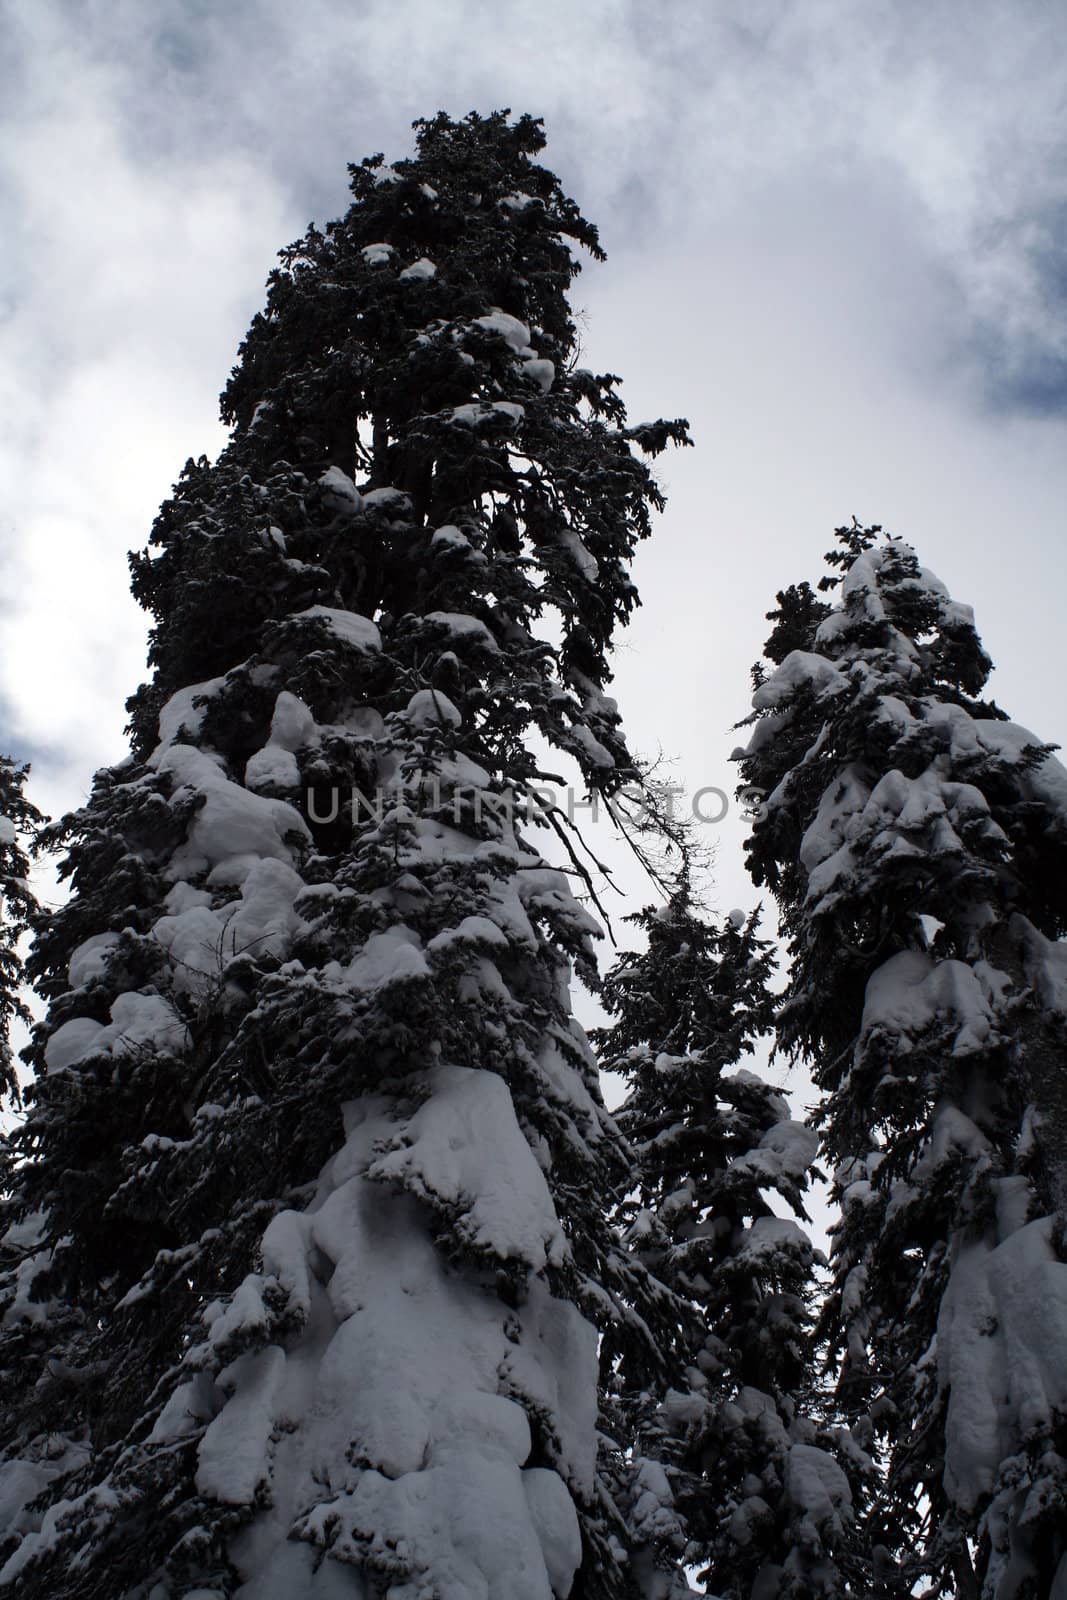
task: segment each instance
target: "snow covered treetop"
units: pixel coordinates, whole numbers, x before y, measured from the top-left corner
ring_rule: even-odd
[[[149,549],[133,558],[135,595],[155,618],[150,647],[156,678],[130,702],[139,749],[153,748],[157,713],[169,695],[254,655],[272,624],[319,607],[356,613],[381,626],[388,651],[413,617],[457,617],[524,664],[514,692],[458,707],[480,725],[490,771],[505,764],[512,780],[524,730],[532,723],[601,790],[620,786],[635,773],[606,687],[612,638],[638,602],[628,565],[663,499],[646,459],[689,438],[684,420],[629,425],[615,376],[581,369],[567,291],[579,267],[573,245],[601,257],[596,232],[551,173],[532,159],[544,141],[538,120],[499,113],[419,122],[416,155],[385,167],[377,154],[351,169],[352,203],[344,216],[284,249],[220,402],[233,437],[216,465],[191,462],[155,524]],[[540,620],[547,611],[559,619],[549,643]]]
[[[774,670],[756,669],[749,744],[738,753],[744,780],[764,793],[763,809],[747,847],[756,882],[767,882],[783,904],[783,926],[792,937],[804,925],[798,982],[813,1004],[802,1023],[796,997],[783,1013],[792,1040],[831,1026],[834,1013],[815,1001],[849,967],[861,980],[897,949],[926,949],[926,929],[938,924],[937,955],[968,959],[991,916],[1021,910],[1049,938],[1064,932],[1067,899],[1067,772],[1048,746],[978,695],[991,669],[968,606],[958,604],[906,543],[879,539],[880,528],[838,529],[843,544],[827,559],[841,571],[819,585],[836,603],[821,601],[806,584],[781,592],[767,649]]]
[[[837,590],[838,606],[809,609],[806,620],[815,652],[824,658],[868,661],[870,670],[895,669],[905,681],[921,681],[925,689],[937,688],[974,695],[982,689],[992,665],[977,637],[972,608],[953,601],[941,579],[920,564],[912,546],[893,538],[878,546],[873,543],[878,527],[856,533],[844,529],[847,545],[826,558],[844,567],[842,577],[826,576],[820,583],[821,590]],[[757,704],[761,710],[804,677],[804,663],[785,657],[775,675],[778,689],[761,685]]]

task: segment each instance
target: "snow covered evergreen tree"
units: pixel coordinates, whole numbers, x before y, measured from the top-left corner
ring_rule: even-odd
[[[26,796],[24,790],[29,768],[17,764],[8,757],[0,755],[0,1091],[18,1100],[19,1092],[11,1051],[10,1032],[13,1020],[30,1020],[20,992],[22,985],[22,963],[18,948],[19,940],[29,931],[37,905],[28,881],[29,863],[25,847],[26,838],[42,824],[43,818]]]
[[[979,697],[990,669],[969,608],[954,601],[907,545],[854,524],[829,558],[841,575],[822,580],[837,604],[821,601],[806,585],[781,593],[767,652],[773,671],[757,672],[753,734],[741,761],[744,778],[767,796],[750,842],[751,869],[778,897],[792,957],[791,985],[779,1019],[781,1044],[808,1057],[826,1096],[820,1116],[841,1212],[835,1243],[835,1286],[824,1320],[842,1359],[838,1395],[888,1445],[888,1483],[872,1521],[872,1537],[900,1559],[895,1578],[886,1564],[880,1592],[908,1594],[924,1573],[934,1582],[928,1593],[1020,1600],[1067,1593],[1067,1258],[1064,1246],[1067,1155],[1067,772],[1040,740]]]
[[[600,1099],[594,1060],[568,1006],[570,964],[590,965],[596,924],[517,818],[541,774],[532,736],[575,759],[589,786],[608,794],[634,774],[607,685],[607,647],[636,602],[627,563],[661,499],[642,456],[687,439],[684,422],[628,427],[615,378],[580,368],[567,300],[575,241],[599,258],[596,232],[534,157],[545,141],[537,121],[500,114],[419,122],[414,159],[351,168],[352,208],[284,251],[221,402],[233,436],[216,463],[190,462],[133,567],[133,591],[152,614],[152,680],[132,699],[132,756],[97,779],[89,805],[57,827],[74,893],[39,942],[33,965],[52,1006],[32,1049],[37,1078],[20,1144],[17,1204],[38,1223],[33,1302],[8,1304],[0,1353],[5,1451],[2,1593],[53,1600],[341,1600],[533,1600],[626,1594],[627,1557],[596,1460],[597,1324],[619,1320],[650,1347],[676,1336],[671,1298],[622,1253],[603,1215],[627,1156]]]
[[[815,1252],[798,1222],[775,1215],[767,1196],[776,1193],[799,1218],[817,1137],[792,1119],[784,1097],[739,1061],[772,1026],[775,1002],[767,986],[774,959],[769,944],[757,936],[757,917],[734,913],[719,926],[702,918],[683,874],[669,902],[631,918],[648,937],[644,951],[625,955],[607,977],[602,996],[615,1024],[597,1035],[603,1063],[628,1078],[632,1090],[617,1118],[639,1156],[635,1189],[623,1202],[619,1218],[633,1247],[656,1274],[693,1309],[695,1334],[686,1362],[665,1394],[653,1375],[619,1364],[619,1408],[629,1423],[634,1453],[630,1517],[650,1600],[690,1593],[681,1569],[698,1565],[710,1592],[735,1600],[856,1594],[837,1558],[852,1557],[852,1487],[835,1454],[841,1442],[818,1424],[811,1409],[814,1369],[810,1310]]]

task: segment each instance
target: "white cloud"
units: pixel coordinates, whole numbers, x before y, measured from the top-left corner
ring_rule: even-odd
[[[5,518],[0,684],[13,724],[10,741],[48,747],[44,777],[72,781],[79,793],[92,766],[120,754],[124,699],[142,673],[145,621],[127,594],[126,549],[144,544],[155,510],[187,455],[215,451],[223,438],[213,406],[273,251],[292,224],[267,173],[224,151],[206,165],[187,158],[145,162],[123,138],[115,113],[120,64],[91,62],[78,38],[60,27],[55,9],[44,6],[29,13],[33,31],[18,87],[17,138],[7,142],[0,177],[6,199],[4,293],[10,311],[0,325],[0,404],[7,423],[0,445],[0,492]]]
[[[747,676],[776,587],[816,571],[833,523],[857,512],[917,540],[925,558],[968,601],[1003,667],[997,690],[1012,712],[1054,739],[1065,474],[1055,421],[1026,413],[1026,382],[1040,369],[1052,412],[1063,353],[1064,284],[1056,296],[1056,253],[1066,232],[1057,160],[1063,27],[1049,6],[977,0],[966,12],[897,0],[743,0],[712,6],[500,0],[214,4],[27,0],[11,9],[2,186],[5,248],[0,274],[0,578],[0,694],[15,751],[36,747],[45,803],[54,810],[84,793],[92,767],[121,753],[123,702],[142,674],[145,621],[126,594],[126,549],[144,545],[156,508],[188,455],[218,448],[215,402],[277,247],[344,207],[347,160],[409,148],[412,117],[508,104],[546,116],[548,160],[600,226],[612,260],[578,282],[592,358],[623,372],[633,415],[689,413],[699,448],[664,463],[673,504],[638,568],[646,605],[618,662],[623,704],[638,742],[677,751],[688,779],[727,784],[725,726],[745,709]],[[718,862],[723,905],[752,899],[728,828]]]

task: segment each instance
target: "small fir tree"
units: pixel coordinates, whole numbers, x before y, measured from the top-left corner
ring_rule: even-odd
[[[665,1394],[655,1375],[619,1363],[617,1408],[633,1442],[629,1511],[650,1600],[689,1592],[680,1571],[698,1566],[710,1592],[735,1599],[852,1594],[837,1559],[852,1537],[852,1488],[834,1453],[839,1443],[815,1421],[810,1305],[815,1258],[810,1239],[797,1222],[776,1215],[768,1198],[777,1194],[800,1219],[817,1138],[793,1120],[783,1095],[739,1063],[773,1024],[774,1002],[768,984],[775,957],[757,932],[757,914],[710,923],[701,916],[684,873],[669,902],[631,918],[647,937],[643,951],[624,955],[606,979],[602,999],[615,1021],[597,1036],[603,1065],[627,1077],[631,1091],[617,1119],[637,1152],[634,1186],[619,1208],[619,1221],[640,1258],[691,1308],[694,1332],[687,1359]]]
[[[22,995],[23,976],[19,942],[30,930],[38,906],[28,880],[30,866],[25,842],[42,824],[43,818],[24,793],[29,767],[0,755],[0,1092],[18,1102],[20,1093],[11,1050],[11,1026],[16,1021],[27,1023],[31,1020]]]

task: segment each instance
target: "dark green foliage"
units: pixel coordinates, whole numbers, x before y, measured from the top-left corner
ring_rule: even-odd
[[[990,669],[969,608],[956,603],[908,546],[853,523],[827,560],[838,571],[819,585],[840,600],[830,611],[804,585],[781,593],[767,652],[777,671],[756,674],[754,728],[740,770],[768,797],[748,845],[750,869],[778,898],[791,959],[790,983],[779,1016],[779,1043],[808,1062],[824,1097],[818,1116],[842,1214],[835,1233],[834,1284],[822,1321],[836,1359],[839,1401],[865,1437],[881,1436],[889,1453],[886,1489],[869,1516],[871,1540],[882,1547],[885,1592],[908,1594],[921,1574],[936,1594],[1047,1594],[1062,1551],[1065,1433],[1055,1403],[1033,1389],[1030,1362],[1067,1379],[1067,1346],[1037,1331],[1042,1303],[1066,1278],[1061,1233],[1067,1190],[1067,1099],[1062,1072],[1067,1016],[1059,939],[1067,927],[1067,776],[1047,747],[979,696]],[[996,1304],[1018,1306],[1015,1318],[988,1312]]]
[[[419,126],[419,155],[385,169],[379,156],[351,169],[354,204],[346,217],[290,246],[269,281],[267,310],[255,318],[221,405],[236,439],[216,469],[192,461],[152,534],[158,554],[134,560],[134,592],[157,618],[152,638],[153,685],[132,704],[140,747],[154,743],[154,705],[175,687],[207,677],[251,651],[263,622],[319,601],[394,620],[456,599],[506,638],[519,678],[509,682],[509,704],[481,684],[480,720],[489,745],[529,769],[517,732],[530,723],[579,760],[591,781],[614,786],[630,771],[610,712],[594,698],[608,677],[605,647],[638,600],[626,567],[662,497],[631,443],[650,455],[688,439],[683,421],[628,428],[615,377],[576,367],[577,339],[564,294],[578,269],[568,239],[599,253],[595,230],[561,192],[557,179],[530,159],[545,143],[539,122],[527,116],[510,125],[503,113],[456,124],[443,115]],[[532,329],[538,360],[552,362],[556,374],[546,393],[498,329],[481,324],[492,307]],[[374,489],[399,490],[355,515],[323,485],[309,501],[300,483],[314,484],[330,464]],[[585,722],[618,758],[609,781],[567,732],[570,721]],[[564,632],[558,651],[531,636],[530,625],[548,609],[559,612]],[[430,546],[434,529],[457,525],[472,547]],[[432,261],[434,276],[405,279],[396,269]],[[455,408],[484,406],[475,424]],[[285,535],[285,550],[267,534],[272,524]],[[521,405],[521,419],[492,407]]]
[[[604,1065],[627,1076],[632,1090],[617,1119],[638,1153],[633,1191],[620,1204],[618,1218],[638,1256],[689,1306],[693,1320],[689,1351],[665,1391],[656,1374],[620,1360],[615,1375],[618,1413],[634,1449],[628,1509],[636,1538],[645,1546],[646,1594],[668,1596],[676,1563],[700,1568],[711,1593],[730,1597],[851,1594],[838,1562],[852,1534],[851,1489],[833,1456],[841,1443],[812,1418],[814,1382],[811,1324],[814,1254],[805,1232],[775,1215],[770,1200],[775,1193],[800,1218],[815,1140],[790,1118],[784,1097],[739,1063],[773,1024],[772,949],[758,936],[756,915],[713,925],[701,916],[684,875],[669,902],[631,918],[648,938],[644,951],[623,956],[604,982],[604,1002],[616,1021],[597,1038]],[[806,1486],[814,1475],[821,1486],[821,1506]]]

